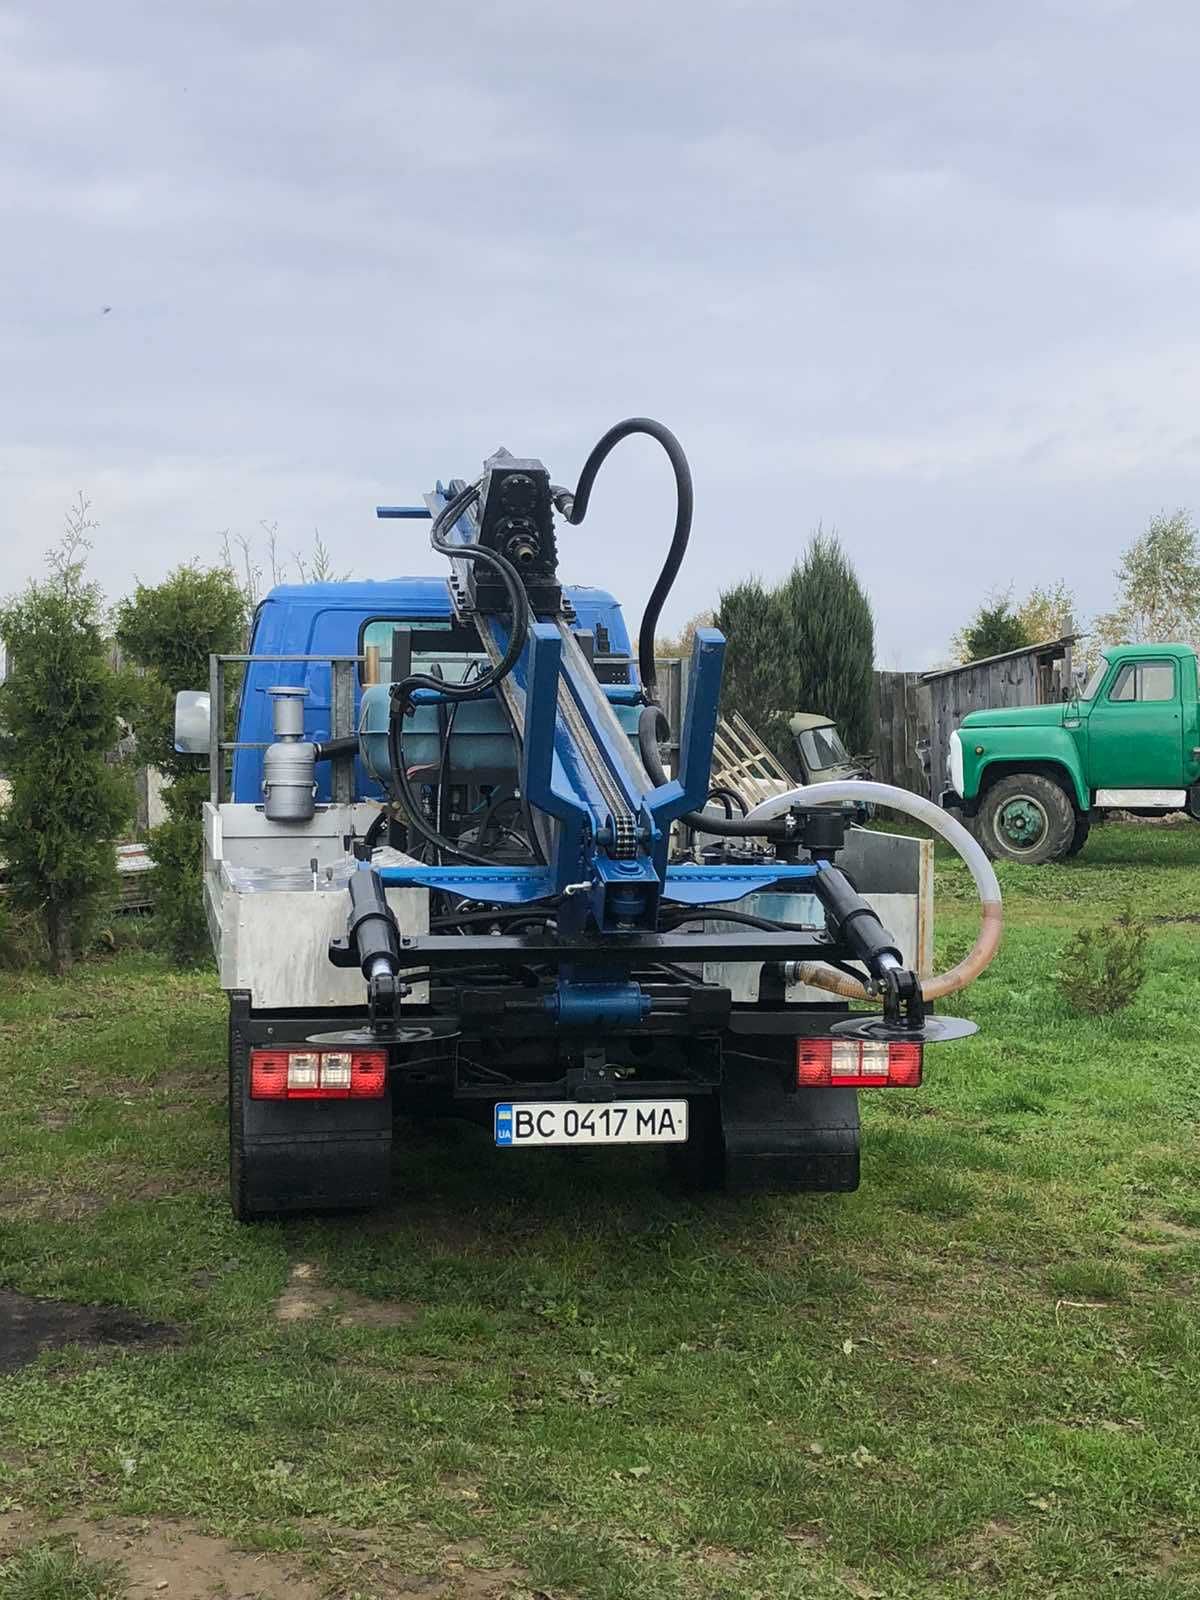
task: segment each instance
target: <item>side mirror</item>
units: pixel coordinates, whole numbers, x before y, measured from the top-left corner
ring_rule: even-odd
[[[176,693],[175,702],[174,740],[176,753],[208,756],[210,747],[210,694],[206,691],[183,690]]]

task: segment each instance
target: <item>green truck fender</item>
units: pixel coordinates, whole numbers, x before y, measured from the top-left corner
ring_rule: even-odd
[[[962,782],[953,784],[972,813],[982,793],[994,779],[1008,772],[1040,772],[1059,781],[1082,813],[1090,811],[1091,798],[1078,747],[1070,729],[1062,726],[991,726],[972,728],[968,722],[952,734],[952,741],[959,741],[962,764]],[[952,747],[952,776],[957,778],[957,756]]]

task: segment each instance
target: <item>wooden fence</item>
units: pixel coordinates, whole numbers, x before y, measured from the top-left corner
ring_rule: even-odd
[[[929,795],[928,756],[931,712],[929,687],[918,673],[878,670],[874,676],[875,742],[873,752],[873,774],[878,781],[895,784],[923,795]]]

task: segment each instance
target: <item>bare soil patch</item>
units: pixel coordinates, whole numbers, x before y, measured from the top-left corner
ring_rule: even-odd
[[[245,1549],[232,1540],[203,1533],[185,1523],[157,1518],[61,1519],[43,1526],[26,1513],[0,1514],[0,1558],[46,1539],[73,1544],[88,1558],[119,1563],[129,1600],[325,1600],[338,1595],[378,1596],[380,1600],[525,1600],[530,1594],[527,1572],[515,1566],[483,1568],[475,1560],[486,1553],[477,1540],[446,1545],[434,1559],[441,1570],[424,1574],[400,1570],[389,1556],[383,1531],[324,1528],[325,1555],[333,1559],[336,1576],[308,1568],[297,1555]]]
[[[275,1304],[274,1313],[277,1320],[283,1322],[307,1321],[326,1313],[334,1315],[341,1326],[386,1328],[408,1325],[420,1319],[421,1308],[410,1302],[369,1299],[348,1291],[331,1289],[321,1285],[317,1269],[312,1263],[298,1262],[292,1267],[287,1284]]]
[[[0,1289],[0,1372],[14,1371],[34,1360],[42,1351],[78,1344],[89,1346],[160,1346],[174,1342],[179,1333],[171,1325],[146,1322],[117,1307],[94,1306],[24,1295]]]
[[[105,1209],[110,1202],[107,1196],[92,1191],[54,1192],[44,1189],[27,1189],[0,1192],[0,1217],[23,1217],[49,1221],[71,1221],[95,1215]]]

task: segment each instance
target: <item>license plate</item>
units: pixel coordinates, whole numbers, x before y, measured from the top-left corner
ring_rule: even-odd
[[[646,1100],[582,1104],[558,1102],[499,1103],[495,1108],[494,1133],[497,1147],[520,1147],[555,1145],[600,1145],[686,1142],[688,1135],[688,1102],[684,1100]]]

